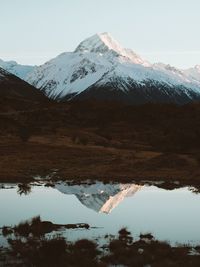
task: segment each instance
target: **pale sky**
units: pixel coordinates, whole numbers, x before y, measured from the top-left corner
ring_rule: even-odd
[[[4,60],[15,60],[23,64],[41,64],[63,52],[69,51],[73,51],[82,40],[98,32],[108,32],[125,47],[133,49],[137,53],[151,62],[159,62],[168,63],[177,67],[184,68],[188,68],[200,63],[200,0],[0,0],[0,58]]]

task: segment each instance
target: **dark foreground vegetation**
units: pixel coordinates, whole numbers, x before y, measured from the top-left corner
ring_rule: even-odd
[[[40,218],[34,218],[32,221],[23,223],[13,228],[7,227],[3,229],[3,235],[8,238],[9,248],[0,248],[0,266],[11,267],[63,267],[67,266],[78,267],[92,267],[122,266],[139,267],[150,266],[154,267],[177,266],[189,266],[194,267],[200,265],[200,247],[192,248],[188,246],[171,247],[168,243],[155,240],[151,234],[141,234],[139,239],[135,240],[128,231],[124,228],[120,230],[117,237],[106,236],[107,241],[105,245],[101,245],[97,242],[89,240],[79,240],[73,243],[59,236],[50,238],[45,235],[47,232],[51,232],[48,225],[44,226]],[[33,225],[40,230],[32,231]],[[27,231],[29,228],[29,234]]]
[[[16,104],[1,103],[0,120],[0,181],[5,182],[11,181],[26,182],[32,179],[33,175],[46,175],[57,170],[54,179],[97,179],[125,181],[147,179],[153,179],[169,181],[174,180],[189,181],[195,184],[199,184],[200,167],[200,104],[196,103],[182,106],[178,106],[171,104],[149,104],[138,106],[128,106],[110,102],[102,103],[93,101],[87,102],[53,103],[48,101],[39,106]]]
[[[41,221],[40,217],[38,216],[39,217],[34,217],[32,220],[23,222],[13,228],[4,226],[2,229],[2,233],[5,237],[11,235],[9,234],[13,234],[16,236],[28,237],[31,235],[35,237],[39,237],[52,232],[57,231],[61,229],[79,229],[77,228],[89,229],[90,227],[89,225],[84,223],[72,224],[64,224],[66,225],[54,224],[49,221]]]

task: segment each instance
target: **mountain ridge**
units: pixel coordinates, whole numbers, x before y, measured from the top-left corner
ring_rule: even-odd
[[[18,77],[12,74],[5,70],[0,67],[0,110],[4,110],[6,111],[18,109],[29,109],[36,105],[41,104],[48,102],[48,98],[40,91],[38,90],[34,87]]]
[[[1,58],[0,61],[0,67],[22,79],[25,80],[27,76],[30,72],[32,72],[35,67],[36,66],[29,65],[25,65],[19,64],[15,61],[3,61]]]
[[[168,64],[160,63],[152,64],[143,59],[132,50],[124,48],[108,33],[104,32],[92,36],[84,40],[75,48],[74,52],[66,52],[61,54],[42,65],[33,68],[27,75],[24,80],[45,93],[48,97],[58,101],[63,101],[88,99],[121,101],[130,104],[141,104],[151,102],[185,104],[194,101],[200,101],[200,67],[197,66],[187,70],[181,70]]]

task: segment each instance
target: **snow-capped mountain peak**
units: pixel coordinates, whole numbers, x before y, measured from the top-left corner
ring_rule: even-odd
[[[186,76],[190,78],[190,77],[192,78],[198,82],[200,82],[200,65],[197,65],[193,68],[191,68],[183,71]]]
[[[140,56],[130,49],[123,48],[121,44],[112,37],[110,33],[105,32],[103,33],[96,34],[89,38],[88,38],[81,42],[75,50],[75,53],[79,52],[84,53],[88,53],[86,52],[93,53],[97,53],[97,54],[105,56],[120,57],[126,61],[137,64],[141,64],[146,66],[150,66],[150,65],[147,61],[143,60]]]
[[[119,43],[108,33],[100,33],[86,39],[81,42],[77,47],[74,52],[63,53],[55,58],[36,68],[26,77],[26,81],[43,91],[49,97],[61,101],[65,101],[73,99],[87,99],[89,98],[101,100],[112,100],[122,101],[131,104],[140,104],[150,102],[170,102],[182,104],[200,100],[200,75],[198,67],[191,70],[185,71],[176,68],[169,65],[161,63],[152,65],[143,59],[132,50],[125,48]]]
[[[93,36],[88,38],[81,42],[75,50],[75,52],[87,52],[104,53],[109,52],[107,51],[112,50],[119,54],[123,53],[123,49],[122,47],[109,33],[105,32],[106,33],[101,33],[93,35]]]

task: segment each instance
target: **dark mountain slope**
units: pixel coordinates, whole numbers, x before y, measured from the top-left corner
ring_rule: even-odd
[[[41,91],[37,90],[36,88],[22,80],[14,75],[13,75],[1,68],[0,69],[0,110],[2,111],[6,111],[14,109],[24,109],[24,110],[32,108],[36,105],[42,104],[48,101],[48,100]]]

